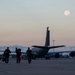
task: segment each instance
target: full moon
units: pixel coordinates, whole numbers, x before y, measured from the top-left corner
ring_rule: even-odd
[[[69,10],[65,10],[64,13],[65,16],[69,16],[70,15],[70,11]]]

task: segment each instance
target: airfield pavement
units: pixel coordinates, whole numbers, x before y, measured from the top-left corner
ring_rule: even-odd
[[[75,75],[75,58],[59,58],[57,59],[52,59],[48,60],[42,59],[32,60],[31,64],[28,64],[27,60],[22,60],[20,64],[16,64],[16,60],[14,59],[10,59],[9,63],[7,64],[3,62],[0,60],[0,75]]]

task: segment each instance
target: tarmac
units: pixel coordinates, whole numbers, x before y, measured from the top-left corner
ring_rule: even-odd
[[[22,60],[20,64],[18,64],[16,63],[16,59],[10,59],[9,63],[7,64],[3,62],[0,60],[0,75],[75,75],[75,58],[59,58],[57,59],[52,59],[48,60],[42,59],[32,60],[31,64],[28,64],[27,60]]]

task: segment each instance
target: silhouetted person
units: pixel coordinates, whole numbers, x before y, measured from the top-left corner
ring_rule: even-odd
[[[21,53],[21,49],[17,49],[17,47],[15,51],[16,53],[16,63],[20,63],[21,59],[20,60]]]
[[[28,63],[31,63],[32,56],[32,52],[28,46],[27,55],[28,59]]]
[[[11,52],[9,49],[9,48],[8,46],[6,50],[5,48],[4,55],[3,53],[5,63],[8,63],[9,61],[9,56]]]

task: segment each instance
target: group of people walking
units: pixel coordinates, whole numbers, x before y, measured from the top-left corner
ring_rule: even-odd
[[[5,48],[5,52],[4,50],[2,61],[4,61],[6,63],[10,62],[9,61],[9,57],[11,52],[8,46],[6,50]],[[20,63],[21,59],[21,49],[19,48],[15,48],[16,58],[16,63]],[[28,60],[29,65],[31,62],[32,56],[32,52],[28,46],[28,50],[26,51]]]

